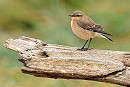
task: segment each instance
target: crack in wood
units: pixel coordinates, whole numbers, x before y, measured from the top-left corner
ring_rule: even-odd
[[[19,61],[23,63],[24,66],[26,66],[25,60],[23,59],[18,59]]]
[[[116,71],[108,74],[100,77],[100,76],[98,77],[102,78],[109,77],[107,76],[113,75],[120,76],[116,74],[120,73],[119,72],[122,72],[126,70],[127,69],[121,69],[123,70]],[[120,74],[120,75],[121,75],[122,74]]]
[[[45,52],[40,52],[39,55],[40,55],[44,58],[49,57],[49,55],[44,51]]]

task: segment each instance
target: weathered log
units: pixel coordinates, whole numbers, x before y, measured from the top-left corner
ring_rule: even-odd
[[[19,53],[21,55],[22,59],[18,59],[24,64],[24,67],[21,68],[21,71],[24,73],[33,75],[39,77],[59,78],[72,79],[82,79],[99,81],[104,82],[112,83],[126,86],[130,86],[130,52],[115,51],[111,51],[94,49],[86,51],[78,51],[76,47],[63,46],[54,44],[47,44],[37,39],[30,38],[28,37],[23,36],[18,39],[9,39],[5,42],[4,46],[7,48]]]

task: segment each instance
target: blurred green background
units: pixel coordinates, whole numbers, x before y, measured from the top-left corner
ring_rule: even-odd
[[[76,10],[80,10],[82,11],[94,20],[96,23],[101,25],[105,30],[106,31],[113,35],[115,37],[111,37],[115,42],[116,43],[112,43],[104,39],[100,38],[94,38],[91,44],[91,47],[96,49],[111,50],[126,51],[130,51],[130,4],[129,6],[130,0],[0,0],[0,87],[122,87],[118,85],[92,81],[78,80],[70,80],[58,79],[40,78],[25,74],[21,73],[20,68],[22,66],[24,66],[16,59],[21,58],[17,53],[16,53],[3,47],[4,41],[10,38],[14,38],[15,39],[20,37],[21,36],[26,36],[39,39],[47,43],[51,43],[63,45],[74,46],[81,47],[84,43],[85,41],[80,39],[76,36],[73,33],[71,29],[70,24],[71,18],[67,15],[72,14],[72,12]]]

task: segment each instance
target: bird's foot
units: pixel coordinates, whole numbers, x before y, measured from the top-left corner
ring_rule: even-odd
[[[81,48],[76,50],[85,51],[90,50],[94,48]]]

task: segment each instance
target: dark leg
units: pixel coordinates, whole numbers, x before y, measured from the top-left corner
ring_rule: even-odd
[[[89,49],[89,48],[92,38],[90,40],[87,48]]]
[[[87,40],[81,49],[84,49],[85,45],[87,44],[88,40]]]
[[[86,41],[84,45],[81,49],[76,49],[79,50],[85,51],[89,50],[89,48],[92,38],[90,40],[87,48],[84,48],[86,44],[88,41],[89,40]]]
[[[83,50],[88,41],[89,40],[87,40],[81,49],[76,49],[79,50]]]

